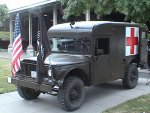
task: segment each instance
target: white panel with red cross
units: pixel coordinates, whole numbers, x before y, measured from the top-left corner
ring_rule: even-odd
[[[125,55],[127,56],[134,55],[138,54],[139,40],[139,27],[126,27],[126,40],[125,38],[126,42],[126,48]]]

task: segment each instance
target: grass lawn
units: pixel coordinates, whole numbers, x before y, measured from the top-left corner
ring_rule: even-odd
[[[16,86],[8,83],[7,81],[7,77],[11,75],[11,63],[10,65],[11,60],[9,59],[0,58],[0,94],[8,92],[15,91],[16,90]]]
[[[130,100],[124,103],[112,108],[105,111],[102,113],[150,113],[150,94],[146,95],[144,95],[140,97],[136,98],[132,100]]]
[[[1,38],[5,40],[10,40],[10,32],[8,32],[0,31],[0,38]]]

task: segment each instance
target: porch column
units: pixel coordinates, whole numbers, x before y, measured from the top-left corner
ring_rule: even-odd
[[[54,6],[53,9],[53,25],[56,25],[57,23],[57,6]]]
[[[32,41],[32,15],[29,11],[29,46],[27,48],[27,53],[32,54],[33,54],[33,50]]]
[[[90,10],[88,8],[86,11],[86,21],[90,21]]]
[[[9,25],[10,31],[10,43],[8,47],[8,52],[10,53],[12,50],[13,38],[13,24],[12,15],[10,15]]]

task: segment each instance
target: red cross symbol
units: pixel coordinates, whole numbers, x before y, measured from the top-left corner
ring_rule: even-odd
[[[126,37],[126,45],[129,46],[130,46],[130,54],[134,54],[134,46],[137,45],[138,45],[138,37],[135,37],[135,28],[131,28],[131,37]]]

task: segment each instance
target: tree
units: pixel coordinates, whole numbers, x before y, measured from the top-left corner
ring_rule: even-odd
[[[61,4],[65,7],[64,12],[64,17],[65,19],[71,15],[75,15],[78,16],[82,13],[84,13],[87,9],[91,10],[95,10],[94,11],[97,15],[101,17],[101,16],[106,14],[110,14],[114,12],[119,12],[126,15],[126,19],[129,19],[136,22],[140,22],[144,23],[148,21],[150,21],[150,13],[149,15],[150,9],[150,0],[116,0],[60,0]]]
[[[3,25],[3,24],[8,17],[8,9],[6,5],[4,4],[0,4],[0,27],[4,26]]]
[[[64,17],[63,15],[64,19],[66,19],[71,15],[79,16],[84,10],[85,8],[83,0],[60,0],[60,1],[65,8],[64,11]]]
[[[150,22],[150,0],[131,0],[133,1],[129,0],[116,0],[116,10],[120,12],[125,14],[126,15],[126,19],[131,19],[132,21],[144,23],[148,21]]]
[[[115,7],[114,9],[114,5],[113,1],[115,0],[60,0],[61,4],[65,7],[64,12],[64,18],[67,19],[70,15],[74,15],[78,16],[82,13],[84,13],[87,9],[90,10],[94,10],[97,15],[100,16],[104,14],[110,14],[113,10],[114,12]]]

